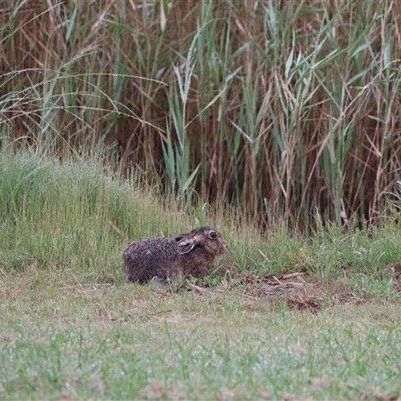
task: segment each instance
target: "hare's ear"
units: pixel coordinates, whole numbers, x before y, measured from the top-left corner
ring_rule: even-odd
[[[188,253],[193,250],[194,246],[195,248],[195,243],[186,239],[183,239],[178,242],[178,246],[179,252],[180,254],[184,254]]]

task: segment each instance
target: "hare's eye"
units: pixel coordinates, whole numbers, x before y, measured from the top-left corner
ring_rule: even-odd
[[[217,232],[215,231],[210,231],[209,234],[210,239],[216,239],[217,237]]]

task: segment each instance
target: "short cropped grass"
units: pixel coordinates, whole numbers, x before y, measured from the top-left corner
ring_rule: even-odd
[[[155,289],[151,286],[143,287],[129,284],[81,285],[70,276],[66,279],[58,272],[31,271],[26,274],[1,275],[0,305],[2,320],[0,335],[0,395],[3,400],[40,399],[72,400],[81,399],[219,399],[379,399],[401,394],[398,369],[401,352],[401,319],[399,302],[378,300],[358,305],[352,303],[326,308],[316,315],[288,309],[283,303],[242,296],[240,292],[211,290],[201,295],[194,292],[173,294]]]
[[[4,146],[0,153],[0,398],[5,400],[36,399],[72,400],[85,399],[302,399],[368,399],[392,397],[401,393],[397,364],[401,357],[400,299],[397,285],[401,268],[401,232],[395,218],[371,233],[355,229],[345,232],[335,226],[317,230],[311,237],[291,234],[279,227],[263,238],[252,227],[238,224],[234,216],[201,208],[187,215],[171,200],[161,200],[139,186],[137,180],[118,177],[110,166],[77,156],[64,161],[29,150],[12,151]],[[121,257],[122,248],[130,239],[180,232],[191,228],[197,222],[215,225],[229,241],[230,253],[217,262],[217,269],[202,283],[188,284],[178,290],[125,283]],[[290,304],[284,296],[263,296],[263,276],[304,273],[307,280],[327,283],[319,291],[319,311],[298,310],[296,297]],[[341,281],[347,288],[347,297],[335,296],[336,283]],[[249,279],[262,280],[260,291],[248,292]]]

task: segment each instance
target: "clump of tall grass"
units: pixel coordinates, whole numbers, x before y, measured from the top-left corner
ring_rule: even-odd
[[[314,0],[291,2],[257,0],[252,2],[213,1],[61,2],[41,2],[14,0],[1,12],[0,43],[1,47],[0,124],[14,137],[25,138],[65,152],[99,143],[119,143],[121,168],[143,169],[150,176],[160,176],[169,191],[185,200],[193,201],[195,192],[203,199],[216,200],[239,207],[247,217],[269,226],[283,220],[288,226],[308,228],[316,212],[326,220],[348,225],[354,220],[376,223],[391,201],[399,197],[398,184],[401,167],[400,98],[401,76],[401,8],[396,0],[346,2]]]
[[[28,268],[48,268],[87,272],[89,277],[100,280],[114,280],[122,275],[121,251],[129,240],[141,238],[151,235],[167,233],[187,225],[179,210],[164,210],[163,206],[149,193],[139,190],[137,185],[130,185],[130,181],[122,182],[105,173],[99,161],[74,158],[61,162],[54,157],[43,156],[30,150],[21,151],[14,153],[7,148],[1,152],[0,165],[0,265],[8,269],[24,270]]]
[[[223,217],[220,210],[205,211],[205,206],[194,209],[192,215],[185,214],[178,201],[170,197],[162,199],[156,195],[156,190],[145,186],[139,177],[119,178],[116,166],[109,164],[101,154],[75,155],[62,159],[33,147],[14,149],[12,144],[7,144],[0,151],[0,269],[22,271],[29,269],[51,269],[69,271],[84,280],[105,282],[123,279],[122,251],[129,241],[141,239],[152,236],[176,234],[190,230],[196,225],[217,225],[230,243],[229,269],[236,264],[235,271],[252,269],[260,262],[257,249],[267,244],[251,226],[238,226],[238,216]]]

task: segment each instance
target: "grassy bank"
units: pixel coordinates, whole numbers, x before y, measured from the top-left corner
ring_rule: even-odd
[[[104,164],[77,157],[64,161],[29,150],[13,152],[3,147],[0,159],[0,360],[0,397],[5,400],[28,399],[76,400],[81,399],[284,399],[369,399],[390,397],[401,392],[396,372],[401,353],[398,281],[401,259],[399,227],[393,220],[373,233],[355,230],[345,233],[339,228],[318,231],[310,238],[292,235],[278,228],[266,237],[259,237],[251,227],[237,225],[217,212],[201,215],[198,209],[190,216],[169,201],[160,199],[138,187],[135,180],[122,180]],[[178,289],[134,285],[124,282],[120,251],[130,239],[179,232],[193,227],[196,216],[218,227],[230,243],[230,254],[218,262],[224,274],[212,273],[205,283],[188,284]],[[305,273],[286,278],[285,273]]]
[[[206,216],[202,204],[190,217],[183,212],[178,201],[168,198],[162,199],[153,194],[135,179],[119,179],[116,172],[99,158],[71,156],[62,162],[56,157],[49,157],[37,150],[27,149],[15,153],[5,146],[0,153],[0,182],[1,266],[8,271],[24,271],[31,266],[41,268],[71,269],[91,281],[113,281],[122,279],[121,258],[122,249],[130,241],[151,236],[175,234],[192,229],[195,224],[209,224],[214,226],[223,215],[212,211]],[[262,242],[255,230],[239,228],[237,235],[230,230],[235,223],[234,219],[222,228],[237,246],[233,248],[233,263],[243,264],[247,258],[246,244]],[[254,265],[257,261],[249,261]]]
[[[121,250],[129,241],[156,235],[168,235],[188,230],[197,224],[216,225],[230,243],[230,252],[223,264],[235,274],[239,272],[274,273],[308,272],[324,277],[335,277],[342,273],[363,274],[375,278],[382,278],[386,269],[391,268],[401,260],[401,235],[395,214],[381,227],[371,232],[355,229],[344,231],[340,226],[320,227],[318,215],[315,220],[318,228],[311,237],[293,234],[278,226],[263,237],[253,227],[238,223],[235,212],[230,213],[201,206],[193,209],[190,214],[182,212],[179,201],[167,198],[162,199],[153,194],[134,179],[119,178],[114,170],[99,159],[74,156],[63,161],[30,149],[13,152],[10,147],[4,147],[0,155],[0,182],[1,266],[8,271],[23,271],[30,266],[42,268],[72,269],[86,276],[86,280],[99,282],[121,280]]]

